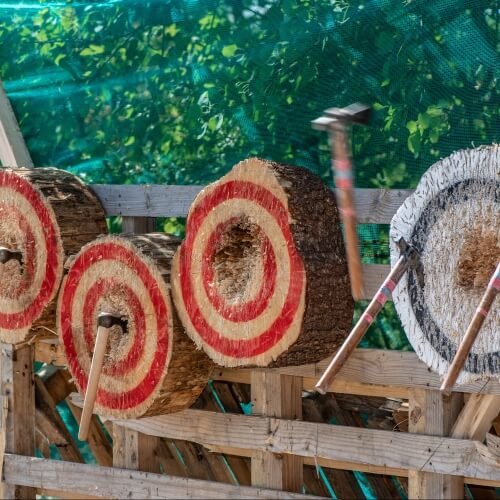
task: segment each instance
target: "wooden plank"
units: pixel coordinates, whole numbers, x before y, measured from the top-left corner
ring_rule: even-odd
[[[410,390],[409,407],[409,433],[423,434],[435,436],[444,436],[449,435],[450,430],[463,404],[463,398],[457,393],[446,399],[439,390]],[[462,498],[464,494],[464,479],[456,476],[446,476],[432,472],[416,469],[409,471],[409,497],[424,500],[430,498]],[[430,456],[428,460],[430,464],[434,463],[434,457]]]
[[[6,451],[10,453],[15,453],[20,455],[33,456],[35,451],[35,401],[33,371],[33,347],[28,345],[15,350],[13,346],[1,343],[0,347],[1,379],[1,394],[8,397],[8,405]],[[16,485],[6,484],[4,492],[5,497],[12,498],[34,498],[36,494],[34,489]]]
[[[223,449],[238,455],[238,450],[268,451],[293,454],[318,460],[325,459],[382,467],[401,468],[494,481],[500,485],[500,466],[488,451],[487,447],[475,441],[406,433],[304,422],[266,417],[225,414],[196,410],[187,410],[176,414],[132,420],[119,421],[120,425],[154,436],[193,441],[219,452]]]
[[[8,402],[8,398],[2,395],[0,398],[0,498],[6,498],[5,486],[3,478],[3,465],[5,452],[6,448],[7,430],[7,422]]]
[[[138,217],[185,217],[195,197],[204,186],[152,185],[103,185],[95,184],[90,186],[101,201],[108,215],[116,215]],[[389,224],[393,215],[402,203],[414,190],[407,190],[355,189],[355,203],[359,223],[368,223]]]
[[[408,388],[439,389],[441,382],[439,375],[431,371],[422,363],[414,352],[408,352],[373,349],[357,349],[348,361],[328,391],[353,394],[403,398],[408,398]],[[279,373],[303,377],[304,384],[303,389],[312,390],[319,377],[330,362],[330,357],[318,363],[293,367],[288,367],[276,369]],[[455,386],[453,391],[468,393],[495,394],[500,396],[500,384],[497,380],[491,379],[487,381],[479,381]],[[212,375],[214,379],[240,383],[250,383],[251,369],[229,369],[221,368],[214,371]]]
[[[156,230],[156,222],[154,218],[142,217],[127,217],[122,218],[122,233],[128,233],[143,234],[153,232]]]
[[[451,436],[455,438],[467,438],[477,440],[483,442],[494,421],[500,412],[500,396],[477,394],[472,394],[463,408],[452,429]]]
[[[270,417],[298,419],[302,419],[302,402],[301,398],[302,384],[300,377],[289,376],[262,370],[252,371],[251,386],[252,413],[258,415],[265,415]],[[300,457],[291,455],[279,456],[268,451],[259,450],[251,459],[251,472],[252,486],[263,486],[282,490],[300,492],[303,484],[303,461]]]
[[[95,496],[114,498],[168,499],[191,498],[221,498],[232,499],[237,498],[260,499],[311,499],[316,497],[263,488],[247,487],[143,472],[42,459],[7,454],[5,458],[4,472],[6,481],[36,488],[44,488]]]
[[[20,130],[12,108],[10,102],[0,80],[0,161],[3,166],[22,166],[30,168],[34,166]]]

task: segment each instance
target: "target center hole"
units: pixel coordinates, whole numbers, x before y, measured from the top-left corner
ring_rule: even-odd
[[[470,231],[465,237],[463,245],[460,252],[456,274],[456,281],[459,286],[466,290],[479,289],[485,289],[500,259],[500,242],[497,234],[490,231],[482,231],[479,227]]]
[[[259,287],[263,278],[262,269],[262,235],[260,227],[252,222],[247,218],[240,218],[225,229],[219,240],[212,258],[212,263],[215,273],[215,285],[222,296],[229,302],[234,304],[246,302],[255,294]]]

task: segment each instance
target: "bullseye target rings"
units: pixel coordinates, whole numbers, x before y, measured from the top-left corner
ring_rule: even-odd
[[[189,336],[216,362],[225,366],[273,366],[296,365],[318,361],[333,353],[342,342],[350,327],[353,307],[337,210],[333,194],[312,174],[304,169],[280,165],[253,157],[236,165],[231,172],[199,193],[189,212],[185,240],[175,256],[172,268],[172,292],[179,314]]]
[[[414,194],[406,200],[394,217],[391,224],[391,259],[394,264],[400,255],[396,243],[402,237],[414,246],[420,257],[423,280],[412,270],[408,272],[393,293],[395,305],[409,339],[419,357],[430,367],[442,375],[446,373],[500,258],[500,147],[492,146],[457,152],[433,165],[422,178]],[[464,367],[460,382],[491,376],[500,377],[500,314],[493,309],[486,319]]]
[[[73,262],[61,290],[58,306],[58,326],[69,369],[80,393],[85,394],[95,341],[99,313],[107,312],[123,319],[124,328],[116,325],[111,328],[95,406],[96,413],[108,416],[131,418],[168,413],[189,407],[206,385],[212,364],[206,355],[196,347],[186,335],[171,305],[169,294],[170,266],[178,241],[163,234],[150,234],[141,236],[103,237],[85,246]]]
[[[3,342],[18,343],[26,340],[33,335],[43,333],[55,333],[54,317],[54,300],[62,278],[65,257],[77,252],[80,246],[106,231],[105,215],[98,201],[85,185],[72,175],[55,169],[9,169],[1,168],[0,173],[0,337]]]

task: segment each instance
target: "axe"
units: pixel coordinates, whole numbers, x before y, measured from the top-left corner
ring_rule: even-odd
[[[360,103],[356,103],[344,108],[331,108],[324,111],[324,116],[312,121],[313,129],[329,132],[332,155],[332,171],[337,191],[337,200],[342,221],[344,225],[347,258],[353,298],[358,301],[364,297],[361,261],[358,246],[358,238],[356,228],[356,216],[354,204],[352,164],[350,146],[350,128],[352,124],[368,125],[371,115],[371,108]]]
[[[440,389],[444,395],[449,395],[465,363],[471,349],[476,339],[485,320],[489,313],[496,296],[500,290],[500,262],[497,267],[491,278],[487,288],[462,340]]]
[[[333,380],[342,368],[361,340],[368,329],[384,306],[389,297],[408,269],[412,269],[416,271],[418,283],[422,288],[424,284],[423,268],[418,253],[414,247],[401,238],[398,242],[398,246],[400,251],[400,258],[380,287],[372,300],[345,341],[340,349],[336,354],[314,388],[321,394],[326,394],[326,393]]]

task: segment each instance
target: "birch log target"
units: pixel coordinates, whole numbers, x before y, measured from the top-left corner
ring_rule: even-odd
[[[224,366],[285,366],[316,362],[332,354],[341,345],[351,326],[353,306],[338,213],[333,194],[323,185],[322,181],[307,170],[253,158],[239,163],[225,176],[202,191],[195,200],[188,215],[185,240],[174,257],[172,277],[173,296],[181,319],[190,337],[218,363]]]
[[[391,257],[393,264],[399,257],[396,242],[402,237],[413,245],[419,253],[423,272],[423,280],[418,278],[415,271],[410,270],[393,293],[394,302],[410,342],[420,358],[432,369],[442,375],[446,373],[500,258],[500,147],[492,146],[457,152],[433,165],[422,178],[414,194],[405,201],[391,221]],[[459,383],[500,374],[500,313],[492,309],[467,359]]]
[[[108,341],[97,393],[95,412],[105,416],[121,418],[134,418],[168,413],[188,408],[205,387],[213,364],[203,351],[199,350],[184,332],[170,301],[170,273],[172,257],[180,242],[175,238],[162,234],[153,233],[145,235],[106,236],[86,245],[76,257],[65,278],[59,296],[57,317],[59,330],[69,369],[80,393],[85,395],[95,342],[99,314],[106,312],[121,318],[127,327],[114,326],[109,329]]]
[[[78,178],[66,172],[50,168],[28,169],[0,168],[0,244],[2,256],[0,264],[0,340],[9,343],[18,343],[29,339],[35,335],[49,332],[55,334],[55,299],[62,277],[65,257],[76,254],[82,246],[106,231],[105,214],[97,198]]]

